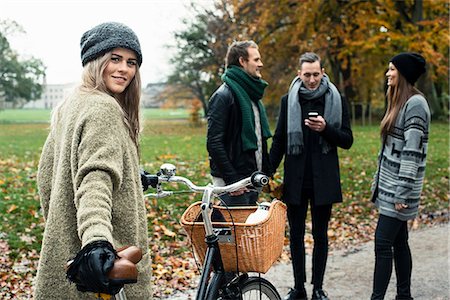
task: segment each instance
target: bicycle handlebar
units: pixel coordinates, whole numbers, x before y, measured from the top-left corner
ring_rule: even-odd
[[[210,183],[205,186],[196,186],[192,181],[185,177],[175,175],[176,169],[174,165],[170,164],[162,164],[159,174],[153,175],[149,174],[146,172],[141,172],[141,177],[144,177],[143,182],[146,183],[150,182],[156,183],[156,187],[157,193],[151,193],[144,195],[147,197],[151,197],[162,198],[174,194],[174,191],[164,191],[161,186],[161,182],[173,182],[185,184],[191,191],[203,193],[201,208],[201,214],[202,214],[206,238],[215,236],[214,229],[212,223],[212,213],[213,205],[211,204],[211,200],[215,194],[218,196],[223,193],[227,193],[236,191],[251,185],[252,186],[257,188],[265,186],[269,183],[269,177],[260,172],[254,172],[251,176],[229,185],[223,186],[215,186]]]
[[[191,190],[195,192],[203,192],[207,189],[210,189],[213,194],[229,193],[251,185],[254,187],[262,187],[268,184],[269,180],[268,176],[261,172],[254,172],[251,176],[229,185],[223,186],[213,186],[209,184],[205,186],[197,186],[192,181],[185,177],[175,175],[175,166],[168,164],[163,164],[160,171],[157,175],[145,174],[144,177],[148,184],[157,188],[157,193],[151,193],[144,195],[147,197],[163,198],[168,196],[173,195],[174,191],[166,191],[162,190],[161,185],[162,182],[169,182],[182,183],[188,187]]]

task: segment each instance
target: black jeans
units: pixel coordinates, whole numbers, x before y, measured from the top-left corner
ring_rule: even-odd
[[[295,283],[295,288],[303,291],[306,280],[305,255],[305,245],[304,241],[306,216],[309,202],[311,202],[312,234],[314,241],[312,264],[312,282],[314,289],[322,288],[328,253],[328,238],[327,234],[332,205],[314,206],[314,196],[312,190],[302,191],[302,203],[298,205],[287,204],[287,213],[290,229],[290,245]]]
[[[375,234],[375,265],[373,287],[372,300],[384,299],[385,294],[390,280],[394,259],[397,282],[397,294],[396,299],[403,299],[407,300],[412,299],[410,291],[411,281],[412,261],[411,254],[408,242],[408,234],[407,221],[402,221],[388,216],[380,215]]]

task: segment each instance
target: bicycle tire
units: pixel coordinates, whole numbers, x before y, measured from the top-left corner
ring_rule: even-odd
[[[235,300],[281,300],[281,296],[271,282],[265,279],[260,277],[253,276],[248,278],[239,284],[240,288],[240,296]]]

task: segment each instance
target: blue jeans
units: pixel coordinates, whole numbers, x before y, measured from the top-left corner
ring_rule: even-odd
[[[402,221],[388,216],[380,215],[375,234],[375,265],[373,287],[373,292],[370,300],[375,300],[384,299],[385,294],[390,280],[394,260],[397,283],[397,294],[396,299],[403,299],[408,300],[412,299],[410,291],[411,282],[412,260],[411,254],[408,242],[408,234],[407,221]]]

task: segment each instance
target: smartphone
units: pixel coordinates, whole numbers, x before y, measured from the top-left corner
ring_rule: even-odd
[[[313,117],[317,117],[319,115],[318,112],[309,112],[308,115],[309,118]]]

